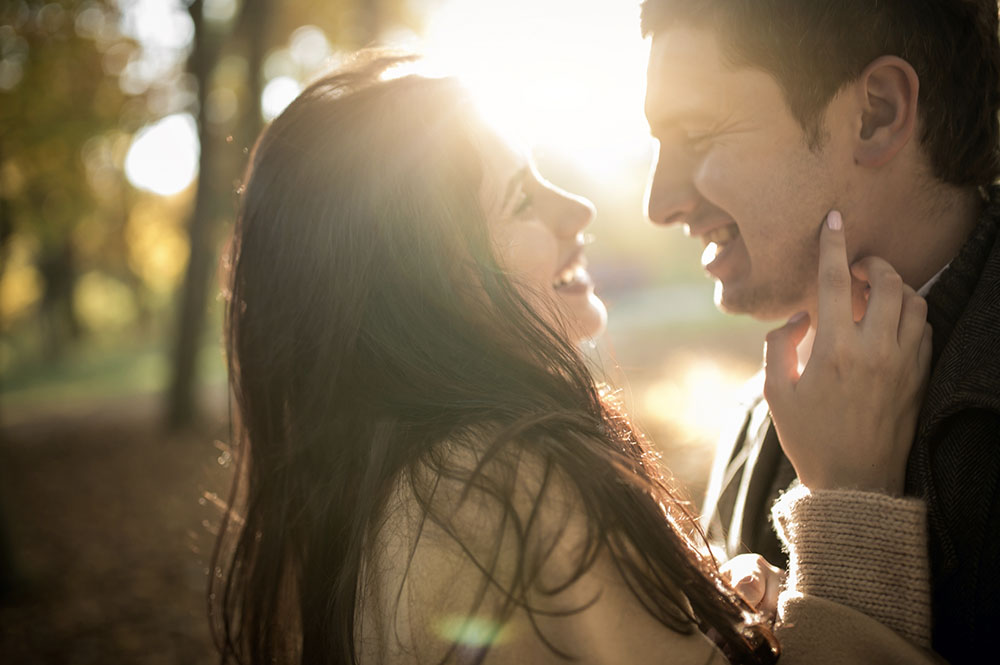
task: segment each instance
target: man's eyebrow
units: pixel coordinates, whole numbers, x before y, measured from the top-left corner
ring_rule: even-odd
[[[665,130],[674,128],[685,123],[702,123],[709,122],[712,124],[719,124],[721,119],[707,111],[688,109],[685,109],[674,112],[663,113],[656,115],[647,113],[647,120],[652,135],[656,136],[658,132]]]

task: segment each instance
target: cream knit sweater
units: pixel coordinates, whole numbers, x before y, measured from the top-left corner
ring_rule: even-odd
[[[889,627],[916,645],[927,647],[930,643],[930,579],[926,551],[926,516],[923,502],[916,499],[890,497],[882,494],[847,490],[810,492],[807,488],[799,486],[782,495],[771,510],[776,529],[789,554],[786,602],[793,597],[813,596],[842,604],[859,611]]]
[[[895,665],[940,663],[945,662],[927,649],[930,642],[930,582],[927,548],[926,510],[923,501],[909,498],[896,498],[876,493],[846,490],[812,492],[800,486],[783,494],[771,509],[775,528],[790,557],[786,587],[779,597],[777,635],[783,647],[782,663],[864,663]]]

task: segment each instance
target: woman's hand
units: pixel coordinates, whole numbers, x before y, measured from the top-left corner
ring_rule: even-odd
[[[926,320],[927,306],[885,260],[868,256],[849,268],[841,213],[830,211],[820,234],[817,328],[811,356],[802,374],[798,373],[796,347],[808,330],[809,316],[799,315],[767,336],[765,394],[781,444],[803,484],[812,489],[851,488],[897,495],[902,493],[906,461],[915,432],[916,420],[929,373],[932,334]],[[867,306],[861,319],[855,322],[852,312],[852,275],[870,286]]]
[[[719,566],[720,573],[747,602],[769,620],[773,622],[776,617],[778,596],[785,577],[784,571],[771,565],[765,558],[756,554],[743,554],[734,557]]]

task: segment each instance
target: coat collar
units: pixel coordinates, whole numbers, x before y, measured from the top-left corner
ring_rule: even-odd
[[[926,435],[944,418],[959,409],[971,407],[986,408],[1000,413],[1000,240],[1000,187],[993,186],[987,192],[987,201],[976,228],[959,253],[928,293],[928,319],[933,329],[933,356],[932,373],[922,411],[918,432]]]

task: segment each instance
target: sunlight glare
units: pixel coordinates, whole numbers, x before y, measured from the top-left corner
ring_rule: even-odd
[[[305,70],[316,70],[331,53],[329,43],[323,31],[316,26],[306,25],[295,30],[289,41],[289,52],[292,59]]]
[[[194,179],[198,171],[199,146],[196,123],[191,114],[183,113],[168,116],[139,130],[135,136],[125,158],[125,173],[130,183],[136,187],[164,196],[174,195],[185,189]]]
[[[269,121],[278,116],[298,95],[301,91],[301,86],[298,81],[290,76],[278,76],[267,83],[262,93],[261,100],[261,107],[264,118]]]
[[[542,150],[558,152],[596,176],[610,175],[625,165],[649,158],[651,140],[642,112],[648,43],[640,37],[638,2],[588,3],[585,9],[572,0],[513,0],[503,3],[485,3],[466,0],[448,0],[432,15],[425,32],[422,49],[430,62],[458,75],[474,94],[487,118],[523,137],[529,143]]]
[[[193,41],[195,26],[184,4],[177,2],[164,2],[160,0],[136,0],[124,4],[126,9],[122,15],[122,26],[125,34],[133,37],[147,48],[154,50],[168,50],[183,49]]]
[[[728,413],[718,405],[737,405],[746,389],[747,376],[740,371],[730,369],[727,364],[716,359],[695,356],[672,358],[662,379],[650,385],[643,396],[643,410],[647,418],[678,429],[681,439],[690,442],[715,443],[730,424],[727,419]]]

